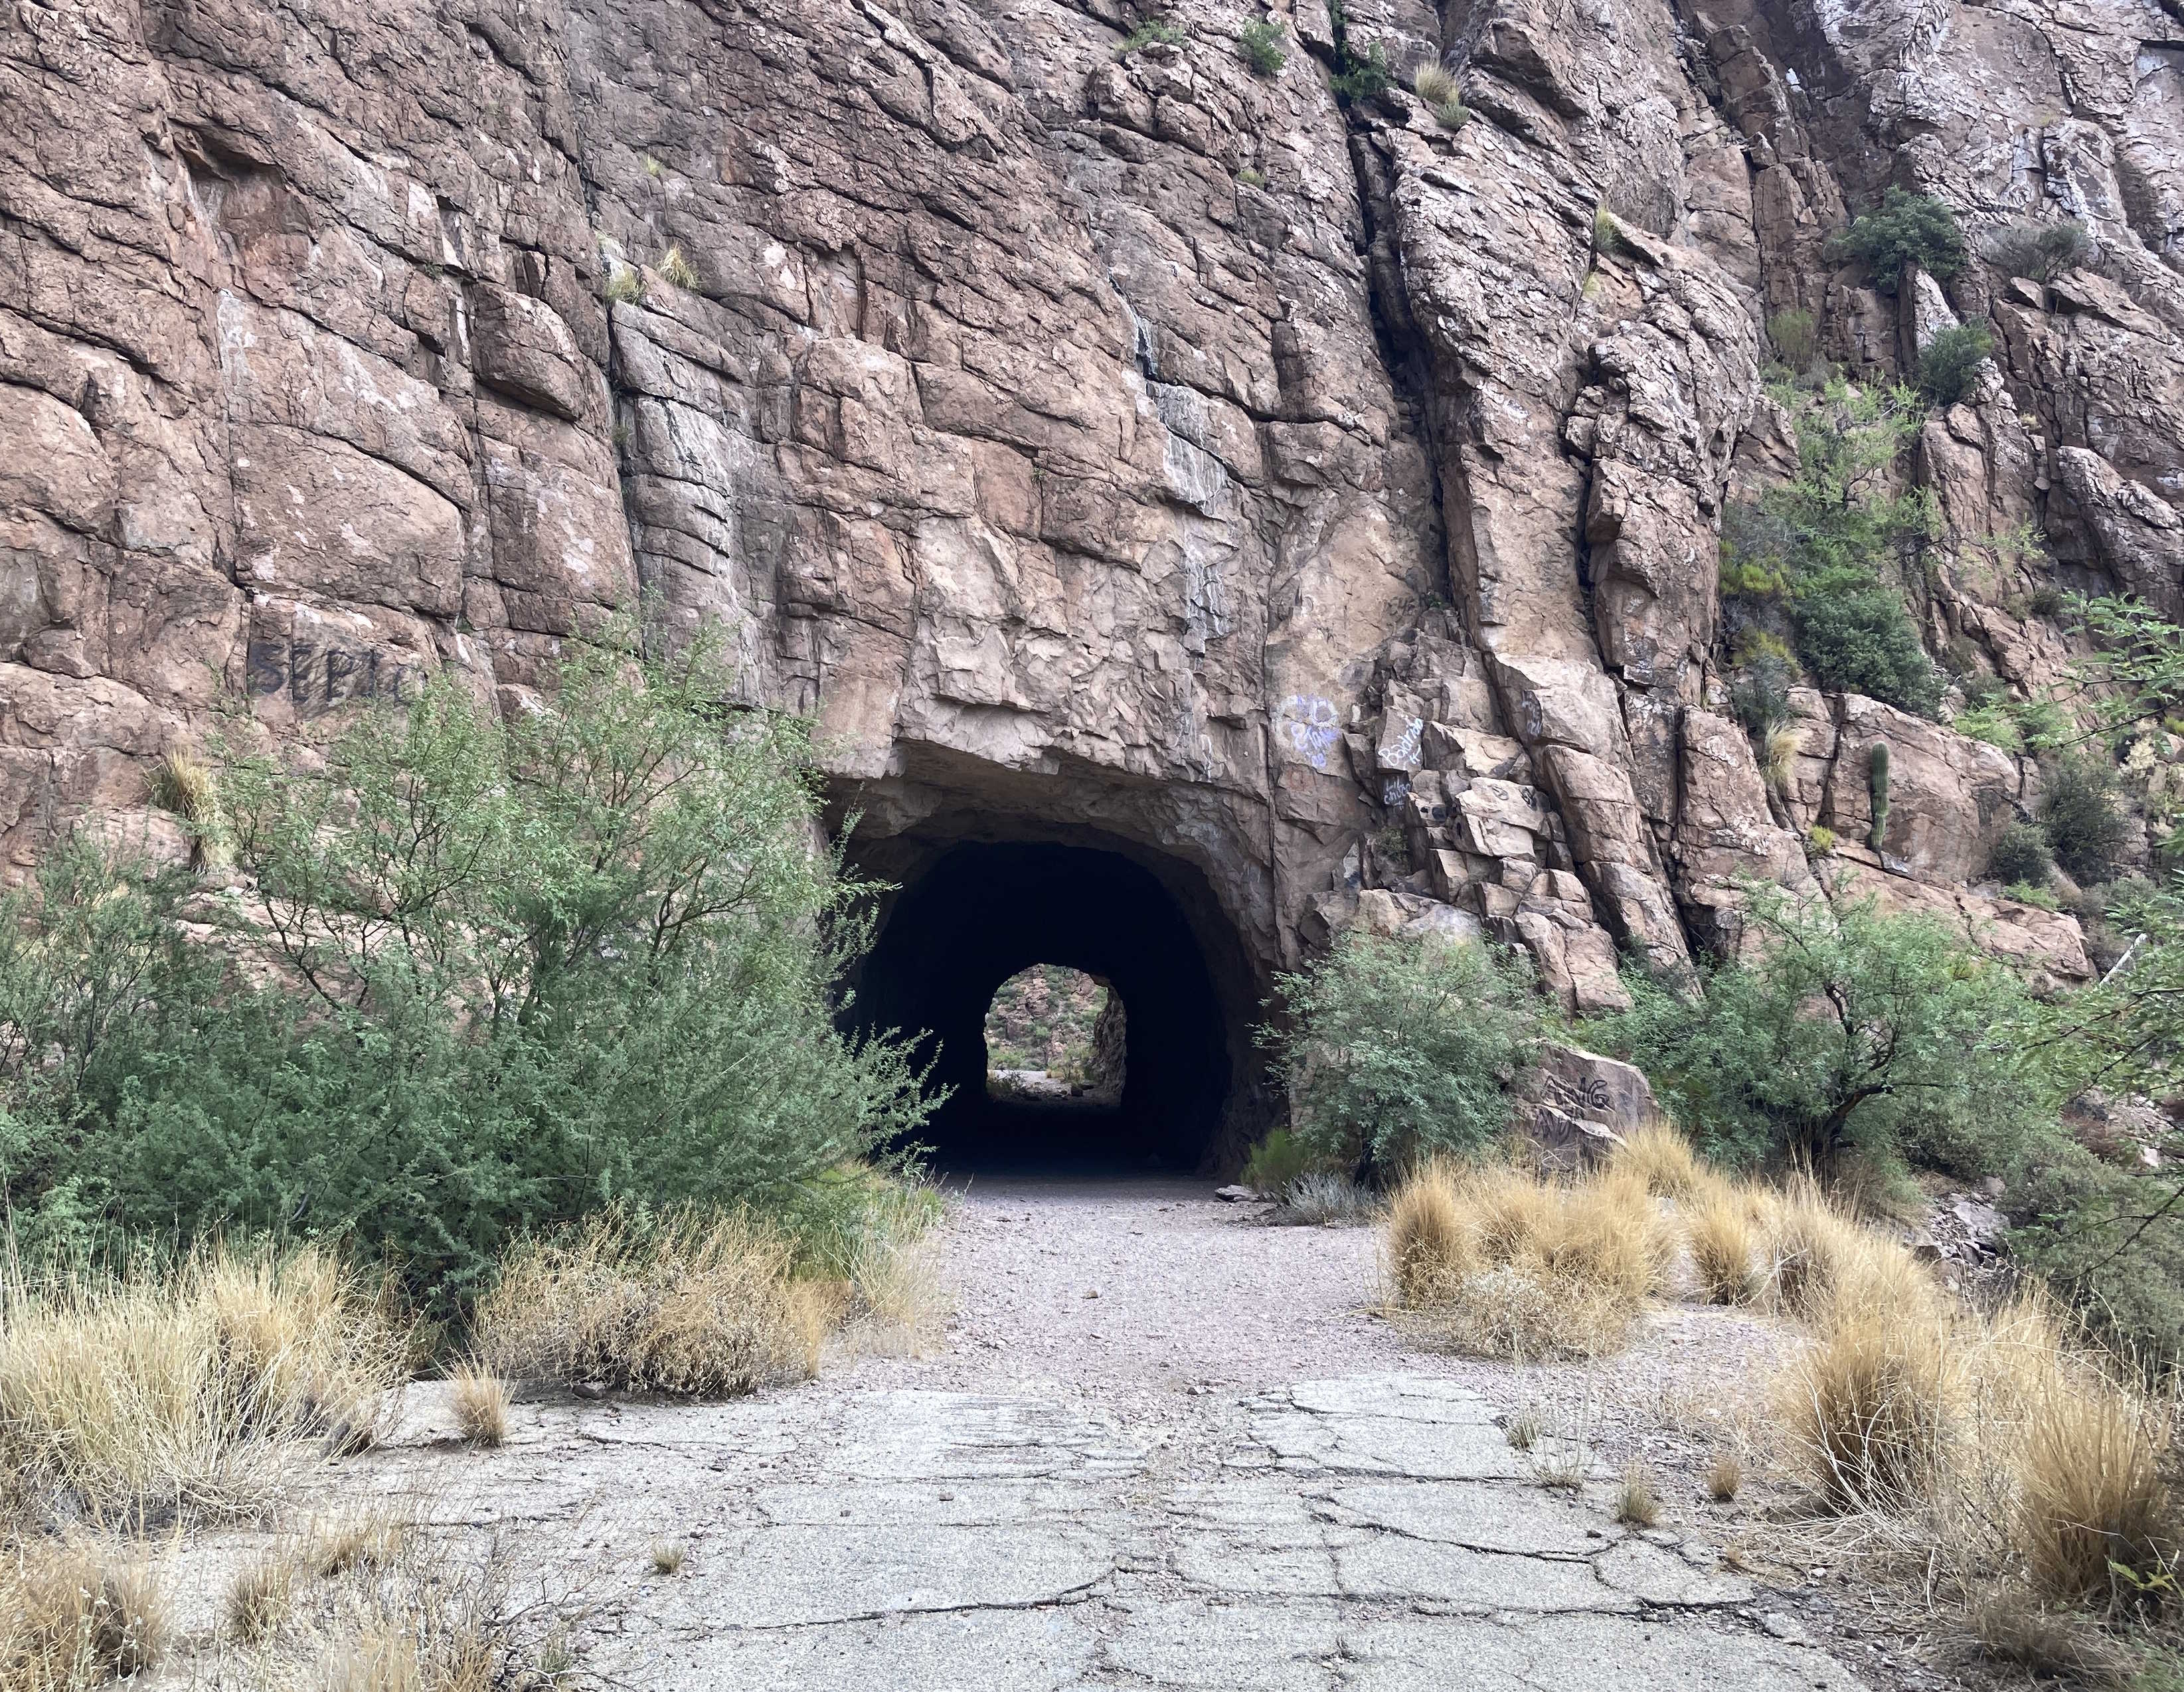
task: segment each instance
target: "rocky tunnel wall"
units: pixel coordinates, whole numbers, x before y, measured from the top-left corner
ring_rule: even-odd
[[[1453,68],[1470,120],[1453,128],[1401,87],[1345,104],[1332,92],[1335,18],[1317,0],[1274,4],[1290,57],[1262,77],[1236,53],[1237,8],[1176,0],[1180,41],[1120,52],[1137,14],[1115,3],[701,0],[77,0],[15,7],[0,36],[0,855],[19,878],[62,828],[105,815],[183,849],[148,783],[162,751],[200,741],[238,698],[271,735],[309,738],[437,666],[521,709],[559,649],[649,592],[669,638],[707,619],[731,630],[748,696],[815,715],[833,771],[881,794],[874,846],[950,815],[1073,845],[1101,832],[1198,876],[1242,964],[1209,960],[1235,1073],[1240,992],[1345,921],[1462,927],[1526,944],[1571,1009],[1612,1004],[1618,947],[1680,960],[1752,875],[1809,890],[1815,830],[1836,838],[1829,871],[2067,966],[2074,920],[1970,891],[1992,832],[2037,799],[2032,763],[1859,699],[1802,693],[1788,778],[1769,788],[1724,704],[1713,542],[1724,503],[1794,467],[1794,430],[1761,381],[1769,314],[1812,310],[1826,350],[1863,380],[1895,377],[1958,316],[1992,325],[1998,355],[1966,403],[1928,417],[1907,473],[1933,491],[1951,530],[1904,585],[1930,649],[2023,695],[2057,684],[2070,648],[2030,607],[2061,569],[2175,604],[2184,574],[2184,51],[2157,0],[2032,1],[2024,13],[1905,0],[1844,7],[1631,0],[1577,8],[1350,0],[1348,40]],[[2082,220],[2095,261],[2047,286],[1981,270],[1892,296],[1826,254],[1826,232],[1885,181],[1941,193],[1982,234],[2027,213]],[[1890,836],[1869,848],[1856,770],[1884,740],[1899,772]]]

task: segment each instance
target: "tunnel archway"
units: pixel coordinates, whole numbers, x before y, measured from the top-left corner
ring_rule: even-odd
[[[1248,1006],[1232,960],[1207,959],[1206,909],[1191,914],[1163,877],[1121,849],[1033,840],[945,843],[890,875],[899,884],[858,977],[852,1018],[861,1028],[929,1032],[921,1053],[936,1059],[932,1079],[951,1091],[925,1135],[942,1167],[1076,1163],[1190,1171],[1211,1166],[1238,1071]],[[1034,1101],[988,1096],[985,1017],[998,988],[1034,964],[1058,965],[1104,980],[1123,1003],[1125,1046],[1121,1094],[1112,1101]]]

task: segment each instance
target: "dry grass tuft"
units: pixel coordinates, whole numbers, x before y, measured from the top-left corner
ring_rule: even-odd
[[[167,1270],[72,1271],[34,1279],[13,1266],[0,1276],[0,1471],[14,1475],[24,1503],[64,1494],[95,1521],[143,1520],[164,1512],[245,1513],[259,1506],[307,1460],[326,1450],[353,1450],[376,1438],[405,1373],[412,1333],[386,1298],[315,1248],[281,1255],[209,1249]]]
[[[1413,74],[1412,86],[1421,100],[1430,107],[1439,107],[1456,97],[1458,86],[1457,78],[1438,61],[1429,60],[1420,64]]]
[[[1537,1411],[1527,1409],[1514,1412],[1505,1424],[1505,1436],[1507,1444],[1519,1451],[1530,1451],[1538,1442],[1543,1431],[1541,1418]]]
[[[1741,1490],[1743,1477],[1743,1467],[1741,1460],[1735,1453],[1724,1450],[1715,1454],[1707,1471],[1706,1482],[1708,1496],[1716,1502],[1725,1503],[1733,1500]]]
[[[226,1614],[229,1630],[237,1639],[253,1643],[272,1636],[287,1620],[292,1610],[299,1564],[292,1549],[275,1547],[243,1568],[227,1594]]]
[[[566,1623],[554,1601],[535,1589],[520,1602],[511,1597],[508,1546],[497,1537],[479,1547],[418,1533],[407,1517],[375,1512],[341,1528],[320,1530],[295,1559],[299,1577],[287,1625],[258,1647],[253,1684],[325,1689],[326,1692],[484,1692],[537,1683],[525,1671],[555,1639],[566,1643]]]
[[[781,1235],[740,1214],[713,1215],[683,1210],[641,1227],[622,1215],[604,1214],[557,1239],[525,1241],[512,1250],[475,1317],[480,1356],[502,1374],[518,1379],[601,1383],[619,1389],[710,1397],[741,1395],[770,1384],[807,1379],[816,1372],[828,1322],[828,1301],[820,1290],[793,1281],[791,1246]]]
[[[164,1595],[142,1561],[117,1560],[110,1550],[86,1537],[23,1542],[0,1556],[0,1685],[11,1692],[78,1692],[147,1670],[160,1660],[170,1628]]]
[[[358,1570],[372,1571],[391,1567],[406,1553],[412,1531],[411,1523],[387,1510],[366,1512],[337,1523],[318,1523],[307,1538],[299,1559],[304,1567],[320,1578],[329,1578]]]
[[[1897,1316],[1867,1306],[1846,1312],[1790,1369],[1786,1421],[1792,1446],[1820,1491],[1838,1506],[1871,1509],[1902,1508],[1930,1494],[1936,1481],[1949,1416],[1962,1395],[1962,1377],[1947,1326],[1921,1311]]]
[[[1844,1213],[1810,1176],[1800,1176],[1769,1200],[1761,1225],[1772,1300],[1778,1309],[1817,1327],[1827,1327],[1841,1316],[1859,1310],[1880,1312],[1906,1311],[1938,1319],[1946,1302],[1932,1277],[1894,1240]]]
[[[663,280],[679,290],[691,291],[699,287],[701,279],[698,271],[682,253],[678,245],[671,245],[666,249],[656,267]]]
[[[1472,1267],[1471,1241],[1462,1221],[1460,1179],[1453,1166],[1437,1160],[1423,1164],[1397,1189],[1389,1202],[1386,1240],[1389,1270],[1396,1302],[1408,1307],[1425,1301],[1432,1289]]]
[[[892,1355],[922,1356],[937,1344],[955,1305],[952,1293],[942,1277],[935,1252],[927,1238],[889,1228],[868,1230],[850,1250],[848,1279],[854,1305],[861,1318],[858,1339],[861,1350]]]
[[[1660,1516],[1660,1505],[1650,1471],[1641,1463],[1633,1462],[1624,1469],[1617,1494],[1615,1518],[1618,1522],[1643,1528],[1657,1525]]]
[[[2123,1686],[2131,1683],[2136,1665],[2132,1656],[2082,1612],[2054,1610],[2043,1606],[2035,1595],[2014,1584],[2003,1584],[1983,1595],[1974,1605],[1971,1619],[1977,1639],[1989,1656],[2073,1685]]]
[[[1860,1545],[1893,1555],[1970,1610],[1970,1619],[1990,1653],[2048,1672],[2092,1677],[2120,1673],[2117,1647],[2086,1618],[2144,1608],[2150,1595],[2170,1595],[2184,1529],[2164,1475],[2176,1406],[2150,1398],[2128,1372],[2088,1344],[2036,1289],[1989,1311],[1954,1302],[1899,1244],[1823,1210],[1825,1199],[1810,1188],[1787,1194],[1774,1223],[1783,1305],[1803,1314],[1817,1332],[1813,1346],[1787,1370],[1782,1404],[1787,1441],[1832,1509],[1851,1514]]]
[[[1786,792],[1791,784],[1802,739],[1800,728],[1793,724],[1780,724],[1768,730],[1759,749],[1759,760],[1764,782],[1777,793]]]
[[[1651,1194],[1681,1200],[1696,1192],[1710,1179],[1708,1171],[1687,1138],[1672,1124],[1656,1121],[1626,1135],[1611,1159],[1611,1168],[1641,1179]]]
[[[1723,1183],[1702,1188],[1687,1203],[1685,1235],[1699,1285],[1708,1301],[1723,1305],[1745,1305],[1758,1301],[1768,1286],[1768,1276],[1761,1266],[1758,1220],[1750,1195]]]
[[[218,787],[211,770],[187,747],[176,744],[164,752],[151,778],[151,795],[153,804],[193,823],[209,827],[218,814]]]
[[[2050,1604],[2116,1602],[2128,1596],[2133,1573],[2142,1582],[2162,1575],[2174,1553],[2176,1523],[2160,1471],[2165,1424],[2151,1405],[2088,1366],[2057,1371],[2034,1400],[2022,1442],[2021,1483],[2014,1535],[2033,1587]]]
[[[656,1573],[663,1577],[671,1577],[678,1573],[683,1567],[687,1557],[687,1548],[680,1542],[662,1540],[655,1544],[650,1553],[652,1567]]]
[[[1396,1300],[1435,1339],[1474,1355],[1535,1359],[1596,1355],[1621,1346],[1647,1299],[1666,1283],[1674,1246],[1641,1180],[1615,1170],[1575,1183],[1550,1183],[1504,1165],[1463,1170],[1429,1163],[1413,1174],[1390,1201],[1387,1239],[1388,1271]]]
[[[510,1383],[472,1359],[458,1365],[449,1376],[452,1403],[463,1439],[472,1444],[498,1446],[504,1442],[509,1430],[509,1413],[513,1401]]]

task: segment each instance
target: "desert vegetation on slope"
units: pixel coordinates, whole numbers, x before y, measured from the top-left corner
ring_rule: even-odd
[[[1529,1060],[1541,1029],[1542,1012],[1521,958],[1479,943],[1379,937],[1355,932],[1343,935],[1325,958],[1276,978],[1280,1014],[1262,1028],[1262,1038],[1287,1080],[1294,1140],[1304,1160],[1373,1178],[1391,1177],[1422,1156],[1479,1150],[1501,1134],[1511,1119],[1507,1086]]]
[[[393,1265],[410,1294],[445,1316],[478,1295],[508,1238],[571,1223],[612,1199],[749,1210],[798,1233],[825,1228],[843,1165],[886,1155],[921,1124],[930,1105],[902,1046],[842,1035],[832,1020],[838,971],[862,940],[861,885],[843,874],[816,828],[815,768],[803,723],[722,704],[734,690],[703,648],[667,663],[574,648],[561,662],[554,702],[502,719],[449,679],[432,682],[404,710],[368,709],[315,761],[231,748],[209,822],[235,874],[215,888],[81,836],[47,858],[35,886],[0,899],[0,1172],[25,1250],[69,1252],[131,1234],[277,1233],[330,1242]]]

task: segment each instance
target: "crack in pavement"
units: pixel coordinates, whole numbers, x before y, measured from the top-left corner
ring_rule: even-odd
[[[995,1277],[1017,1295],[966,1316],[975,1338],[933,1360],[846,1366],[797,1390],[705,1408],[624,1402],[613,1439],[587,1439],[588,1407],[543,1405],[500,1458],[474,1464],[468,1517],[538,1516],[538,1494],[587,1494],[588,1547],[625,1572],[592,1637],[681,1692],[868,1686],[884,1692],[1545,1692],[1628,1683],[1682,1692],[1860,1692],[1860,1682],[1819,1649],[1770,1637],[1753,1610],[1758,1590],[1680,1532],[1626,1528],[1608,1520],[1604,1471],[1575,1496],[1538,1486],[1485,1399],[1454,1379],[1391,1368],[1389,1342],[1346,1315],[1367,1257],[1357,1238],[1274,1242],[1287,1255],[1262,1327],[1232,1303],[1224,1334],[1194,1327],[1196,1273],[1209,1254],[1225,1256],[1223,1283],[1242,1286],[1271,1232],[1226,1227],[1216,1209],[1169,1200],[1156,1221],[1149,1204],[1077,1205],[1037,1231],[978,1233],[980,1279],[964,1286],[967,1305]],[[1088,1254],[1045,1270],[1040,1248],[1122,1222],[1169,1229],[1171,1242],[1148,1234],[1139,1298],[1178,1347],[1218,1342],[1252,1357],[1245,1391],[1206,1393],[1217,1357],[1145,1350],[1096,1365],[1069,1355],[1071,1311],[1039,1309],[1037,1276],[1075,1282]],[[682,1573],[647,1577],[644,1549],[669,1531],[689,1548]],[[462,1460],[413,1448],[379,1459],[410,1469]],[[746,1458],[723,1469],[702,1464],[707,1448]]]

